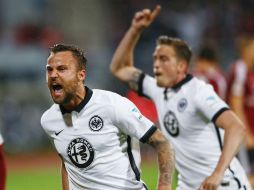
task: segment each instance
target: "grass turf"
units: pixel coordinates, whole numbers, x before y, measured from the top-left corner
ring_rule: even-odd
[[[6,190],[38,190],[61,190],[61,184],[60,169],[58,168],[50,168],[52,169],[44,168],[28,168],[30,169],[14,170],[10,170],[8,173],[7,184],[7,188]],[[157,184],[158,172],[156,164],[152,162],[143,162],[142,167],[142,172],[141,177],[142,179],[146,184],[149,190],[155,190]]]
[[[19,171],[12,170],[8,172],[7,183],[7,188],[6,190],[55,190],[61,190],[61,182],[59,169],[49,169],[37,168],[39,169],[33,168],[35,169],[27,169],[17,170]]]
[[[142,162],[141,169],[142,169],[141,178],[145,183],[147,186],[149,190],[156,190],[157,183],[158,177],[158,169],[156,163],[152,162]],[[173,178],[172,190],[175,190],[177,182],[177,177],[175,174]]]

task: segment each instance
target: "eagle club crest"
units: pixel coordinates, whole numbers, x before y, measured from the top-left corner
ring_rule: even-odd
[[[92,131],[97,131],[101,130],[104,124],[102,118],[97,115],[93,116],[89,121],[89,126]]]
[[[184,98],[180,99],[180,101],[178,103],[177,107],[179,112],[183,112],[187,107],[188,103],[186,99],[187,98]]]
[[[70,159],[74,165],[80,168],[86,168],[93,162],[94,158],[94,149],[92,146],[86,139],[82,138],[75,138],[77,139],[73,139],[69,144],[67,149],[67,153]]]

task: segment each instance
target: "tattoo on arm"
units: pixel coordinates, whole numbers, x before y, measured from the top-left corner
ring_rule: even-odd
[[[158,186],[163,185],[171,185],[172,181],[172,177],[174,172],[175,166],[174,168],[175,162],[175,156],[172,148],[171,147],[171,146],[167,140],[158,129],[153,135],[149,138],[148,143],[149,144],[155,148],[158,154],[158,158],[159,168],[160,173]]]
[[[129,88],[130,88],[135,91],[138,91],[138,85],[139,79],[141,75],[142,72],[139,70],[135,70],[132,74],[130,82],[129,80],[128,83]]]

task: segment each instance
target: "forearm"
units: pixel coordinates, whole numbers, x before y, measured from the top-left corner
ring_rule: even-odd
[[[240,127],[238,127],[240,126],[235,124],[230,127],[231,128],[225,129],[224,141],[222,153],[216,168],[215,171],[217,173],[224,175],[225,170],[227,169],[231,161],[237,153],[241,144],[242,144],[243,140],[244,140],[245,132],[244,128]]]
[[[138,82],[141,71],[135,67],[134,68],[133,57],[133,52],[136,44],[140,36],[140,30],[133,26],[131,26],[127,32],[117,48],[116,52],[114,53],[110,67],[110,69],[113,75],[120,80],[127,83],[130,88],[136,91],[138,88]]]
[[[68,177],[68,175],[65,167],[63,161],[62,164],[61,169],[62,183],[62,190],[69,190]]]
[[[168,142],[165,138],[161,133],[157,131],[150,139],[148,143],[154,147],[157,152],[158,158],[159,171],[158,190],[171,189],[172,179],[173,174],[174,172],[175,158],[174,153],[172,148]]]
[[[241,121],[236,115],[235,113],[230,110],[226,110],[219,115],[215,121],[215,125],[225,130],[224,137],[224,141],[222,149],[222,152],[216,167],[212,174],[205,179],[199,188],[199,190],[206,189],[217,189],[220,184],[222,181],[225,171],[229,166],[231,161],[234,157],[238,151],[241,144],[244,138],[245,134],[245,127]]]
[[[122,69],[120,68],[127,67],[133,67],[133,52],[136,44],[139,39],[142,32],[142,31],[150,25],[158,15],[161,9],[161,8],[158,4],[153,11],[152,11],[148,9],[144,9],[136,13],[133,18],[132,21],[131,25],[129,29],[126,33],[119,45],[114,55],[113,56],[112,61],[110,67],[111,72],[117,77],[121,79],[121,75],[117,72]]]
[[[157,152],[158,150],[158,158],[159,170],[159,174],[158,189],[165,186],[166,187],[170,187],[171,190],[171,188],[172,180],[175,167],[174,166],[175,161],[174,154],[172,149],[169,145],[165,143],[161,143],[158,147]],[[168,162],[167,160],[166,162],[166,158],[169,158]]]
[[[114,54],[111,62],[110,69],[113,74],[116,74],[120,69],[124,67],[133,66],[133,54],[135,46],[137,42],[140,37],[141,31],[136,28],[137,27],[131,26],[118,46]]]

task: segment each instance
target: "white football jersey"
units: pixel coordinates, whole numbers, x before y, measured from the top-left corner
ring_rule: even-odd
[[[217,96],[211,85],[189,75],[182,81],[170,89],[161,88],[157,86],[155,79],[147,75],[142,75],[139,86],[139,94],[150,97],[154,102],[156,106],[162,132],[169,140],[172,144],[176,155],[176,167],[179,173],[178,189],[185,190],[193,190],[198,188],[206,177],[210,176],[214,170],[220,157],[223,143],[224,130],[215,127],[214,123],[219,115],[224,111],[229,109],[227,104]],[[226,172],[223,181],[223,185],[227,186],[229,181],[233,181],[231,183],[237,183],[237,189],[245,187],[251,189],[242,168],[235,157]],[[229,188],[228,189],[233,190],[233,188]]]
[[[69,190],[103,190],[107,189],[114,190],[142,190],[146,189],[145,185],[140,179],[140,174],[139,165],[140,159],[139,146],[132,144],[133,137],[140,140],[142,142],[146,142],[151,135],[156,131],[156,128],[150,120],[141,115],[135,105],[125,98],[115,93],[96,89],[92,90],[86,87],[86,97],[76,109],[70,113],[66,112],[62,107],[57,104],[53,104],[51,108],[44,113],[41,119],[41,124],[43,128],[49,136],[53,143],[57,151],[64,161],[65,166],[68,174],[69,186]]]

